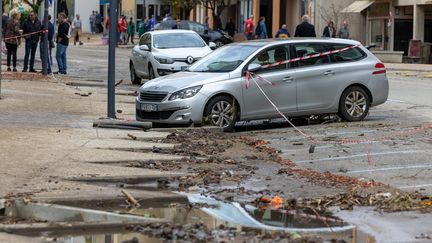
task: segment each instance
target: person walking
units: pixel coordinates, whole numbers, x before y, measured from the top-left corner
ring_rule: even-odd
[[[267,30],[265,22],[265,17],[263,16],[259,18],[261,19],[260,20],[255,31],[255,35],[256,35],[258,39],[264,39],[268,38]]]
[[[304,15],[302,18],[302,23],[297,26],[296,29],[295,33],[295,37],[316,37],[315,27],[311,24],[309,23],[310,19],[308,15]]]
[[[336,28],[335,30],[333,21],[329,21],[327,26],[324,28],[323,33],[323,37],[331,38],[335,38],[336,36]]]
[[[20,34],[20,18],[21,16],[19,12],[14,12],[9,20],[6,24],[4,30],[4,35],[7,51],[7,71],[11,71],[11,60],[12,58],[13,72],[17,72],[16,65],[17,67],[17,51],[18,47],[20,44],[20,37],[16,37],[21,35]]]
[[[79,45],[83,45],[80,38],[82,31],[82,21],[79,14],[76,14],[76,16],[72,23],[72,28],[74,32],[74,44],[75,46],[78,41]]]
[[[249,19],[246,20],[245,25],[245,32],[244,32],[247,39],[248,40],[252,40],[254,36],[254,24],[253,19],[254,21],[254,17],[252,14]]]
[[[57,40],[56,58],[59,70],[59,71],[54,74],[67,74],[67,49],[69,44],[70,32],[71,27],[67,21],[67,17],[64,13],[60,13],[58,17],[59,27],[58,25]]]
[[[95,21],[96,29],[95,27],[96,33],[103,33],[102,19],[102,15],[98,12],[96,10],[95,15]]]
[[[286,23],[281,26],[281,30],[280,28],[275,35],[275,38],[289,38],[290,36],[290,34],[288,30],[287,29]]]
[[[347,21],[343,21],[342,27],[339,29],[337,37],[338,36],[340,38],[345,39],[349,39],[350,37],[349,32],[348,25]]]
[[[95,24],[96,20],[96,16],[95,11],[92,11],[92,14],[89,16],[89,20],[91,32],[92,35],[95,34],[96,30],[95,31],[96,25],[95,27],[96,23]]]
[[[130,20],[127,27],[127,33],[128,35],[126,44],[129,44],[129,39],[134,46],[135,25],[133,21],[133,19],[134,18],[130,17]]]
[[[147,18],[143,16],[141,20],[138,24],[138,32],[140,38],[146,31],[147,19]]]
[[[48,15],[48,49],[49,50],[45,51],[45,47],[41,42],[40,49],[40,57],[42,62],[43,62],[45,53],[46,54],[48,54],[48,59],[47,72],[49,75],[52,71],[51,66],[52,68],[52,49],[53,49],[55,45],[53,40],[54,38],[54,25],[51,21],[52,17],[51,15]]]
[[[234,37],[235,31],[235,25],[232,19],[233,18],[229,18],[229,20],[226,24],[225,29],[227,32],[229,36]]]
[[[118,22],[118,30],[120,43],[119,44],[127,45],[127,34],[128,24],[125,16],[123,15],[122,14]]]
[[[29,16],[27,20],[23,23],[23,35],[25,35],[25,50],[24,65],[23,72],[27,72],[28,69],[31,72],[37,72],[34,68],[35,56],[37,48],[40,38],[42,27],[41,22],[37,18],[36,12],[32,11]]]
[[[147,31],[151,31],[153,30],[155,25],[156,25],[156,20],[154,15],[152,15],[152,16],[147,22],[146,29]]]

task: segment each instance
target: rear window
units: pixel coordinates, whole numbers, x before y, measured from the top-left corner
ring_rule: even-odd
[[[366,53],[365,53],[358,47],[351,49],[339,53],[333,54],[331,56],[332,62],[340,63],[341,62],[351,62],[360,60],[366,57]],[[345,48],[350,46],[352,45],[342,44],[329,44],[330,50],[337,50]]]

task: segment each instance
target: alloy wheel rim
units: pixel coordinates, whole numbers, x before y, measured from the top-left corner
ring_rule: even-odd
[[[219,127],[223,128],[227,127],[232,123],[234,119],[234,115],[233,106],[229,103],[225,101],[219,101],[213,106],[211,114],[211,119],[213,124]]]
[[[366,112],[367,106],[367,102],[366,98],[363,94],[363,93],[358,91],[354,91],[350,93],[349,93],[345,100],[345,108],[348,114],[349,114],[353,117],[357,118],[362,116]]]

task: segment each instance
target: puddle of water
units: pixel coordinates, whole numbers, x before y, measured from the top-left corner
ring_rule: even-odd
[[[237,203],[226,203],[214,200],[215,199],[200,196],[187,194],[189,204],[183,202],[173,203],[168,203],[160,202],[156,204],[145,205],[141,208],[131,211],[126,210],[123,206],[110,207],[104,208],[104,210],[131,214],[140,216],[162,218],[166,219],[174,225],[186,225],[201,222],[209,229],[217,229],[221,224],[228,228],[233,228],[240,232],[261,232],[273,231],[296,232],[306,236],[318,236],[328,240],[333,239],[344,240],[347,242],[375,242],[373,238],[357,230],[357,228],[329,214],[317,216],[317,213],[304,209],[293,210],[289,211],[283,210],[261,209],[248,205],[244,205]],[[78,236],[57,237],[55,242],[83,242],[87,243],[110,242],[161,242],[161,240],[149,237],[139,233],[124,232],[123,228],[116,231],[106,232],[100,235],[100,231],[94,234],[90,232],[86,234],[78,233]],[[49,232],[44,234],[49,237],[52,232]],[[77,235],[77,232],[68,234],[69,235]]]

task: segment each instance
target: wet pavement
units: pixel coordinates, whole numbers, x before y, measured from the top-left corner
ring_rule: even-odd
[[[63,197],[70,199],[58,203],[75,202],[75,206],[95,209],[168,219],[170,223],[162,225],[134,225],[112,231],[74,232],[72,237],[60,234],[57,240],[67,242],[115,239],[126,242],[150,242],[154,240],[171,240],[176,237],[205,241],[229,240],[233,242],[244,240],[264,241],[291,240],[299,233],[307,236],[308,230],[316,230],[318,237],[348,241],[371,242],[384,231],[390,232],[377,241],[388,240],[424,241],[432,232],[425,226],[430,213],[432,171],[430,159],[432,149],[431,128],[408,136],[405,132],[431,123],[432,101],[427,98],[432,91],[430,79],[390,75],[391,87],[390,99],[386,104],[372,109],[367,121],[356,123],[331,122],[327,124],[306,125],[299,122],[299,128],[307,134],[330,143],[317,145],[311,154],[310,143],[284,122],[268,122],[241,123],[234,134],[225,134],[210,128],[177,128],[161,129],[150,135],[130,135],[131,131],[92,129],[89,122],[105,108],[107,61],[107,46],[89,45],[69,47],[70,75],[78,78],[60,78],[56,84],[66,87],[67,98],[77,104],[83,99],[87,99],[85,112],[64,101],[57,103],[72,109],[67,111],[45,107],[32,112],[31,107],[23,110],[12,109],[0,117],[0,123],[11,128],[53,129],[52,134],[64,133],[68,129],[79,129],[83,133],[92,133],[96,136],[82,135],[81,139],[72,143],[79,148],[67,149],[58,161],[51,162],[50,173],[50,179],[43,178],[44,190],[34,195],[35,200],[47,200],[60,191],[56,199]],[[129,49],[118,48],[116,80],[125,80],[117,87],[118,117],[125,119],[134,119],[134,96],[138,87],[130,84],[128,70]],[[27,94],[34,102],[38,97],[44,100],[44,106],[55,96],[55,92],[41,90],[31,91],[7,87],[5,102],[13,103],[10,97]],[[130,192],[145,206],[131,211],[127,209],[123,198],[117,195],[122,188]],[[334,146],[334,140],[362,140],[363,142]],[[16,193],[9,198],[26,198],[30,195]],[[385,214],[380,213],[406,210],[415,212]],[[31,142],[41,144],[50,134]],[[172,191],[188,193],[174,196],[170,196]],[[64,136],[65,141],[74,137],[72,133]],[[335,234],[337,228],[343,228],[346,232]],[[44,239],[55,240],[48,235],[43,234]],[[323,239],[313,239],[309,242],[321,242]],[[367,231],[369,235],[362,234],[358,229]],[[71,144],[60,140],[65,147]],[[160,197],[169,204],[160,203]],[[268,230],[281,232],[268,234]],[[56,148],[47,146],[44,151]],[[372,143],[363,141],[374,138]],[[66,167],[69,173],[61,173]],[[373,206],[372,209],[357,206]],[[403,234],[392,233],[403,230]],[[189,203],[184,203],[187,196]]]

